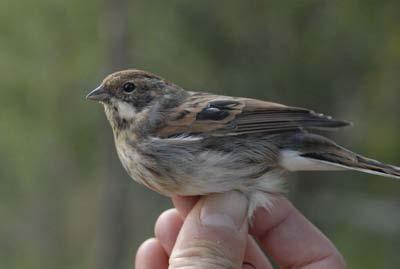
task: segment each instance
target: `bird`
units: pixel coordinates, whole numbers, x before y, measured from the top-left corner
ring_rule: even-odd
[[[350,151],[318,133],[322,131],[329,131],[351,125],[350,122],[335,119],[308,109],[248,98],[217,95],[206,92],[189,91],[155,74],[140,70],[130,69],[113,73],[107,76],[98,87],[89,93],[86,98],[103,104],[106,116],[112,128],[117,153],[122,164],[130,177],[149,188],[169,197],[176,195],[189,196],[228,192],[234,190],[243,193],[249,201],[247,214],[250,220],[258,207],[270,208],[275,198],[285,193],[285,178],[289,172],[302,171],[316,171],[351,170],[400,179],[400,168],[392,165],[385,164]]]

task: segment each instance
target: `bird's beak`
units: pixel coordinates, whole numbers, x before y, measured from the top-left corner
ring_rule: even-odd
[[[101,85],[99,86],[88,94],[86,97],[87,100],[98,101],[98,102],[107,101],[105,100],[109,99],[109,94]]]

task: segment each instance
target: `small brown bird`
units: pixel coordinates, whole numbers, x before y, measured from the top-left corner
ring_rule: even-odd
[[[243,192],[249,200],[248,216],[252,216],[256,207],[268,207],[274,196],[283,192],[284,174],[288,171],[321,170],[355,170],[400,179],[400,168],[375,161],[352,152],[324,137],[308,132],[314,130],[331,130],[349,125],[349,123],[305,109],[252,99],[214,95],[209,93],[186,91],[180,87],[156,75],[141,70],[125,70],[108,75],[99,87],[88,94],[87,99],[101,102],[113,130],[117,152],[124,167],[133,179],[164,195],[200,195],[237,190]]]

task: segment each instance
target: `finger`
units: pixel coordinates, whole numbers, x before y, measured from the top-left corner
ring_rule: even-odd
[[[155,235],[161,244],[168,256],[170,255],[174,246],[180,230],[183,224],[183,220],[179,212],[175,209],[169,209],[161,214],[158,219],[155,226]]]
[[[152,238],[145,241],[139,248],[136,255],[135,264],[135,269],[168,269],[168,257],[161,245],[157,239]]]
[[[183,267],[198,268],[241,268],[246,248],[248,232],[247,226],[247,201],[246,197],[238,192],[230,192],[228,193],[210,195],[202,198],[190,212],[185,221],[179,234],[174,248],[170,257],[170,268],[179,268]]]
[[[259,241],[263,247],[276,261],[281,266],[285,268],[305,268],[309,269],[316,268],[324,268],[333,269],[346,268],[343,258],[331,242],[313,225],[285,198],[277,198],[272,208],[268,210],[261,208],[256,211],[254,222],[251,232]]]
[[[184,218],[188,215],[191,210],[195,205],[200,198],[200,196],[175,196],[171,198],[174,205],[177,209],[183,218]]]
[[[163,247],[168,256],[170,255],[174,246],[180,230],[182,226],[183,222],[182,218],[176,209],[169,209],[160,215],[156,223],[155,228],[155,233],[156,237],[160,243]],[[259,247],[255,240],[250,236],[248,236],[247,246],[244,260],[256,268],[260,268],[271,269],[273,268],[264,253]]]
[[[273,267],[268,259],[264,253],[260,248],[257,243],[252,236],[249,235],[248,238],[246,251],[244,261],[249,263],[250,264],[255,268],[260,269],[260,268],[267,269],[273,269]]]

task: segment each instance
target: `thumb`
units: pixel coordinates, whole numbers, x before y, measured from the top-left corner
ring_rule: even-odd
[[[209,195],[202,198],[191,211],[185,220],[177,239],[175,246],[170,257],[170,269],[185,268],[211,268],[215,269],[230,268],[242,268],[243,259],[246,247],[248,230],[247,213],[248,202],[245,196],[241,193],[236,191],[226,193]]]

